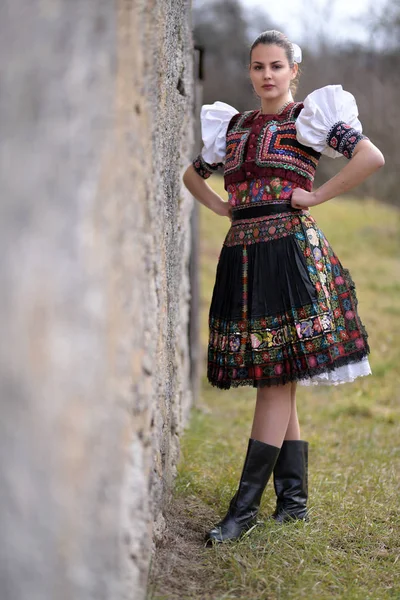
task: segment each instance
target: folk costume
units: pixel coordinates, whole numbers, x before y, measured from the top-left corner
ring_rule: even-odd
[[[225,389],[238,385],[268,386],[297,381],[302,385],[343,383],[371,373],[367,356],[369,349],[366,330],[358,314],[355,286],[348,270],[342,264],[309,211],[291,208],[290,200],[293,190],[298,187],[311,191],[320,154],[350,159],[357,143],[364,138],[355,99],[339,85],[330,85],[313,91],[303,102],[289,102],[279,114],[264,114],[257,110],[240,113],[223,101],[202,106],[201,116],[203,151],[192,163],[198,174],[206,179],[219,168],[223,167],[225,187],[232,210],[232,223],[224,241],[217,266],[216,277],[209,314],[208,379],[212,385]]]
[[[311,192],[320,155],[351,158],[357,143],[364,138],[355,99],[339,85],[328,85],[309,94],[303,102],[290,102],[277,114],[264,114],[257,110],[240,113],[223,101],[203,106],[201,113],[203,150],[193,161],[195,171],[205,179],[222,167],[229,202],[232,207],[232,223],[223,243],[216,271],[216,278],[209,312],[208,381],[222,390],[243,385],[270,386],[296,381],[304,385],[345,383],[370,373],[368,335],[358,314],[355,285],[348,270],[342,264],[309,211],[291,208],[291,196],[296,186]],[[237,539],[255,523],[263,491],[272,473],[276,497],[276,508],[272,517],[279,523],[295,519],[308,520],[308,442],[303,440],[285,440],[281,448],[250,438],[239,485],[226,515],[205,537],[207,543]]]

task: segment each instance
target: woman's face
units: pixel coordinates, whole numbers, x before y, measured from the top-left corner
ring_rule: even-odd
[[[291,69],[285,51],[282,47],[275,45],[258,44],[253,50],[251,55],[250,72],[250,76],[255,92],[261,99],[268,100],[276,99],[286,95],[289,89],[291,80],[295,78],[298,68],[296,62]]]

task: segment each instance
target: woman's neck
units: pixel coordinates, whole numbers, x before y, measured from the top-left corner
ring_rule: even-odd
[[[261,113],[266,114],[279,114],[289,103],[293,102],[293,97],[290,91],[289,93],[282,97],[272,100],[262,99],[261,106]]]

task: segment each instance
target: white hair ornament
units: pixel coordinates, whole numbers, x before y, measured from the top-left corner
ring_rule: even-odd
[[[302,53],[301,49],[297,44],[293,43],[292,42],[293,53],[293,57],[295,62],[297,63],[301,63],[302,59]]]

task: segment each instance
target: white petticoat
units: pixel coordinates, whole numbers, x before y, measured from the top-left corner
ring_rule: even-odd
[[[299,385],[309,386],[310,385],[336,385],[349,382],[353,382],[357,377],[364,376],[372,374],[369,362],[368,357],[364,357],[361,361],[343,366],[329,372],[319,374],[307,379],[298,380]]]

